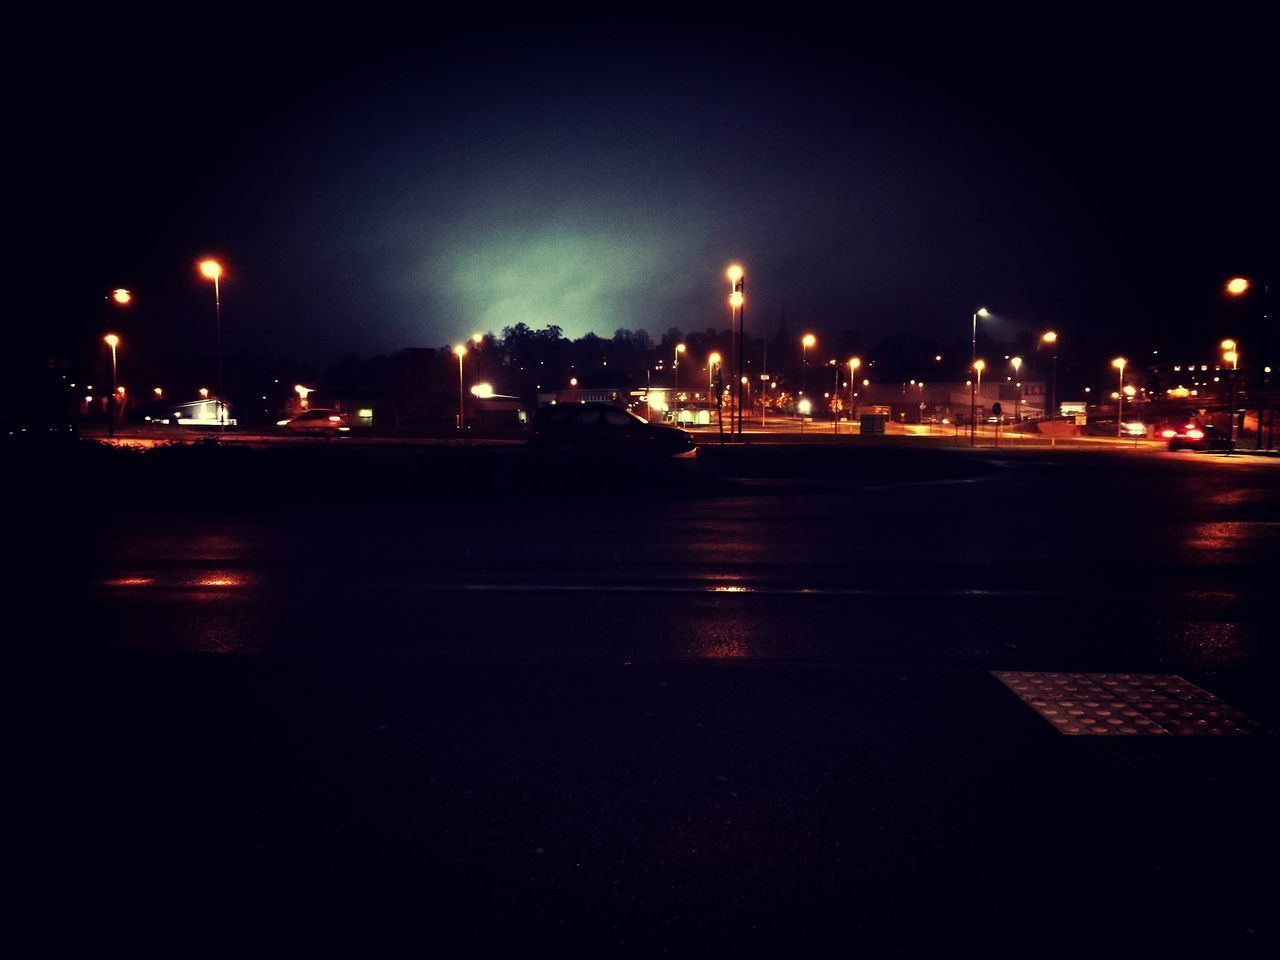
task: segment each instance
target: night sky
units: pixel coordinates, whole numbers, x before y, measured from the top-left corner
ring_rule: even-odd
[[[144,26],[127,18],[33,27],[16,104],[21,177],[10,182],[31,269],[15,298],[44,339],[70,351],[111,323],[103,296],[121,284],[137,294],[128,336],[154,358],[213,349],[212,292],[194,268],[204,254],[222,259],[225,349],[317,361],[442,344],[516,323],[560,325],[567,335],[727,326],[725,265],[737,260],[747,267],[747,328],[772,336],[784,308],[791,332],[858,330],[871,341],[900,331],[966,344],[971,311],[984,304],[997,315],[984,335],[1054,327],[1102,352],[1211,343],[1231,321],[1220,287],[1227,275],[1275,272],[1275,81],[1258,15],[1215,4],[1194,20],[1126,21],[1072,7],[1031,20],[946,20],[917,10],[901,22],[770,18],[437,21],[431,28],[392,19],[264,24],[230,8]]]

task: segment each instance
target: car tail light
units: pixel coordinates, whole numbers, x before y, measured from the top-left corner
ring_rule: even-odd
[[[337,423],[341,422],[341,417],[334,415],[328,417],[329,422]]]
[[[1189,429],[1187,432],[1187,436],[1194,439],[1200,439],[1204,437],[1204,431],[1197,429]]]
[[[1177,435],[1177,431],[1170,429],[1166,429],[1162,431],[1162,436],[1167,439],[1175,437]]]

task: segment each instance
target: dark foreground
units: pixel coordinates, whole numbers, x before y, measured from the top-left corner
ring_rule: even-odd
[[[339,450],[267,461],[261,451],[200,451],[199,459],[84,460],[101,501],[45,477],[17,540],[32,562],[17,601],[39,616],[10,630],[23,912],[41,924],[47,944],[126,944],[178,951],[226,937],[243,944],[399,941],[415,950],[566,947],[583,952],[689,953],[868,948],[916,953],[968,944],[988,952],[1023,954],[1062,944],[1264,949],[1275,944],[1277,662],[1275,635],[1280,485],[1275,463],[1141,453],[760,449],[714,454],[700,475],[534,467],[519,450],[388,457]],[[1180,675],[1245,714],[1244,735],[1063,736],[991,674],[1004,670]]]

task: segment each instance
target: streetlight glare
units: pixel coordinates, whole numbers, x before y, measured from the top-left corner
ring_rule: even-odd
[[[1234,351],[1237,346],[1236,342],[1232,339],[1224,339],[1221,343],[1221,349],[1225,351]]]
[[[114,334],[109,334],[104,337],[105,343],[113,349],[120,343],[120,338]]]
[[[1225,362],[1233,364],[1233,366],[1237,364],[1238,360],[1238,353],[1234,350],[1228,350],[1222,355]]]
[[[199,267],[201,274],[206,278],[215,280],[219,279],[222,273],[221,265],[215,260],[208,259],[200,262]]]
[[[1125,358],[1121,357],[1116,357],[1112,362],[1112,366],[1118,369],[1122,370],[1127,362]]]
[[[1057,332],[1049,331],[1042,335],[1042,341],[1050,344],[1055,343],[1058,338]]]
[[[727,269],[727,276],[731,283],[735,284],[741,279],[744,274],[743,268],[740,265],[734,264]]]
[[[130,291],[124,288],[118,288],[113,291],[112,296],[115,301],[119,304],[126,304],[130,302],[132,298],[132,295]]]
[[[807,334],[803,337],[802,344],[806,347],[813,347],[816,343],[816,337],[811,334]]]
[[[731,307],[736,308],[741,307],[744,301],[743,293],[736,291],[731,293],[729,300]]]
[[[483,334],[476,332],[478,333],[473,334],[471,338],[472,342],[477,345],[481,344],[483,340]]]
[[[979,359],[974,362],[974,369],[980,372],[985,369],[986,364],[984,360]]]
[[[675,349],[678,353],[682,353],[686,351],[686,346],[683,342],[676,345]]]
[[[985,318],[989,317],[991,315],[989,311],[984,307],[980,307],[977,311],[977,316]]]
[[[721,362],[721,356],[718,352],[714,352],[709,355],[708,362],[712,365],[719,365]]]
[[[1250,285],[1249,281],[1245,278],[1241,277],[1237,277],[1229,280],[1226,285],[1226,289],[1228,293],[1234,296],[1239,296],[1245,293],[1249,289]]]
[[[1012,357],[1010,361],[1015,370],[1015,374],[1019,370],[1022,363],[1022,357],[1016,356]]]
[[[456,356],[460,358],[466,355],[467,349],[465,345],[459,344],[454,347],[453,351]]]
[[[851,370],[855,370],[861,366],[861,360],[857,357],[852,357],[849,362]]]
[[[474,385],[471,389],[472,395],[478,398],[485,398],[492,397],[494,392],[492,385],[488,383],[480,383]]]

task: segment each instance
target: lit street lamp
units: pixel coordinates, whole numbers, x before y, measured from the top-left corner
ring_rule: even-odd
[[[802,339],[802,373],[801,392],[802,394],[807,383],[807,349],[816,345],[816,337],[811,334],[806,334]]]
[[[1049,345],[1052,349],[1052,375],[1050,401],[1050,409],[1046,412],[1050,418],[1056,417],[1057,413],[1056,398],[1056,367],[1058,334],[1053,331],[1049,331],[1041,336],[1041,342]]]
[[[108,400],[108,437],[114,437],[115,408],[117,399],[117,347],[120,341],[119,337],[114,334],[107,334],[104,339],[111,352],[112,385]]]
[[[673,369],[674,381],[673,391],[674,415],[675,422],[679,424],[680,420],[679,411],[680,413],[678,383],[678,366],[680,354],[686,351],[686,344],[680,343],[674,347]]]
[[[458,359],[459,379],[459,399],[458,430],[461,432],[464,428],[464,398],[463,375],[463,357],[467,354],[467,349],[463,344],[459,344],[454,347],[454,352]]]
[[[980,390],[982,372],[985,368],[985,361],[976,358],[972,366],[976,372],[976,379],[971,382],[971,446],[975,444],[976,440],[976,401],[977,394]]]
[[[225,429],[225,387],[223,375],[223,366],[220,315],[220,277],[223,269],[216,260],[207,259],[199,263],[199,270],[204,277],[214,282],[215,295],[216,342],[218,371],[217,387],[218,391],[217,401],[219,425],[221,429]]]
[[[854,357],[849,360],[850,376],[849,388],[850,394],[849,406],[850,412],[850,422],[852,422],[855,411],[855,405],[854,401],[855,393],[855,377],[857,369],[861,366],[861,361],[859,357]]]
[[[708,358],[708,395],[714,395],[714,370],[721,362],[721,355],[717,352],[712,352]]]
[[[1020,368],[1022,361],[1022,357],[1014,356],[1010,361],[1015,371],[1016,386],[1015,407],[1015,414],[1014,423],[1020,423],[1020,404],[1022,389],[1022,384],[1020,378]]]
[[[744,372],[744,330],[745,326],[744,313],[744,294],[745,276],[743,268],[736,264],[728,267],[727,276],[731,284],[730,304],[731,308],[731,337],[733,312],[737,310],[738,322],[737,345],[737,373],[741,376]],[[740,379],[737,397],[737,432],[741,437],[742,429],[742,415],[743,393],[742,384]]]
[[[1234,451],[1234,444],[1236,433],[1236,413],[1234,405],[1234,397],[1238,367],[1239,354],[1236,342],[1232,339],[1225,339],[1221,343],[1223,361],[1231,364],[1232,368],[1229,376],[1228,399],[1229,428],[1228,433],[1228,455],[1232,455]],[[1241,278],[1237,278],[1243,281],[1247,290],[1247,282]],[[1261,419],[1259,415],[1259,431],[1261,427]]]
[[[1119,374],[1117,401],[1117,436],[1119,439],[1122,435],[1123,406],[1124,396],[1124,384],[1123,373],[1127,360],[1122,357],[1117,357],[1112,361],[1112,365],[1118,370]]]
[[[991,315],[985,307],[980,307],[973,313],[972,322],[971,355],[971,366],[976,365],[976,340],[977,320],[979,316],[986,318]],[[976,409],[977,397],[975,389],[971,383],[971,405],[970,432],[971,446],[975,441],[976,419]]]

